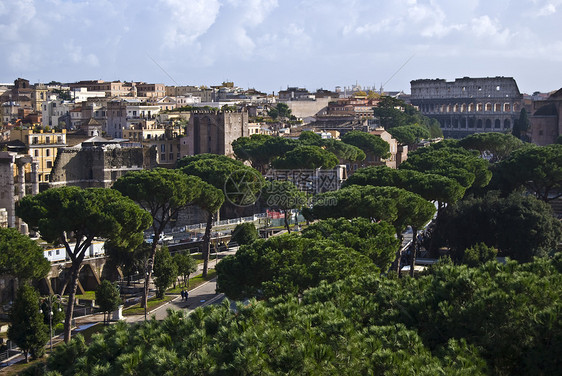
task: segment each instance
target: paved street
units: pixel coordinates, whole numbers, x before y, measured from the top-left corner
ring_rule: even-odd
[[[197,308],[212,304],[220,303],[224,298],[224,294],[216,294],[216,278],[215,278],[189,291],[189,296],[187,302],[182,300],[180,295],[175,295],[172,301],[150,312],[149,318],[153,316],[158,320],[164,320],[168,315],[168,309],[177,310],[186,310],[189,312]],[[103,314],[102,313],[75,318],[76,328],[75,332],[86,329],[96,323],[103,322]],[[23,360],[23,355],[16,355],[0,363],[0,367],[5,367]],[[124,321],[131,323],[141,322],[144,321],[144,314],[125,317]],[[237,247],[227,251],[219,253],[219,261],[226,256],[236,253]],[[203,265],[199,263],[197,272],[191,275],[191,278],[201,274]],[[62,341],[62,334],[53,338],[53,345]],[[209,261],[209,269],[213,269],[216,264],[216,258]]]

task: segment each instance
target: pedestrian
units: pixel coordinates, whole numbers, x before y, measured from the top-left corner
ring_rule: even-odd
[[[189,293],[186,289],[185,294],[185,299],[187,302],[189,294]]]
[[[182,300],[183,302],[185,299],[185,290],[181,290],[181,294],[180,292]]]

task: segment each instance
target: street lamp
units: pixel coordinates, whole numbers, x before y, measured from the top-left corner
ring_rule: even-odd
[[[60,309],[60,304],[62,303],[62,299],[60,295],[56,294],[52,295],[50,295],[43,301],[47,300],[49,304],[48,310],[49,318],[49,322],[50,344],[50,352],[52,353],[53,349],[52,346],[53,346],[52,342],[53,332],[52,326],[53,316],[53,302],[56,300],[59,304],[59,308],[58,306],[57,311],[62,311],[61,307]]]

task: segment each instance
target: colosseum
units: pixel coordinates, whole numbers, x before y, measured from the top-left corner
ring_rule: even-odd
[[[522,96],[515,81],[512,77],[497,77],[475,78],[458,78],[453,82],[448,82],[443,79],[421,79],[411,81],[411,104],[417,107],[423,115],[438,120],[445,137],[460,138],[477,132],[509,132],[519,115],[522,105]]]

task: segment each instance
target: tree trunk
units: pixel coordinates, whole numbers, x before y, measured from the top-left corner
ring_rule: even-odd
[[[208,212],[207,222],[204,236],[203,237],[203,248],[202,252],[203,260],[203,266],[202,277],[206,279],[208,272],[208,266],[210,250],[210,242],[213,214],[210,212]]]
[[[152,245],[151,253],[151,257],[147,260],[147,264],[144,284],[143,293],[143,298],[141,303],[141,307],[144,307],[145,319],[147,321],[147,309],[148,303],[149,285],[152,274],[153,265],[157,247],[157,240],[160,236],[159,230],[157,234],[155,231],[155,233]]]
[[[290,228],[288,220],[288,210],[284,210],[284,220],[285,226],[287,230],[287,231],[290,235]]]
[[[418,247],[417,234],[417,228],[416,228],[412,226],[413,242],[413,248],[410,260],[410,276],[413,277],[414,275],[414,269],[416,258],[416,252]]]
[[[76,292],[78,284],[78,279],[81,266],[84,257],[83,255],[72,262],[70,279],[69,284],[70,286],[68,302],[65,316],[64,329],[64,338],[65,344],[69,342],[71,338],[72,321],[74,308],[76,297]]]

